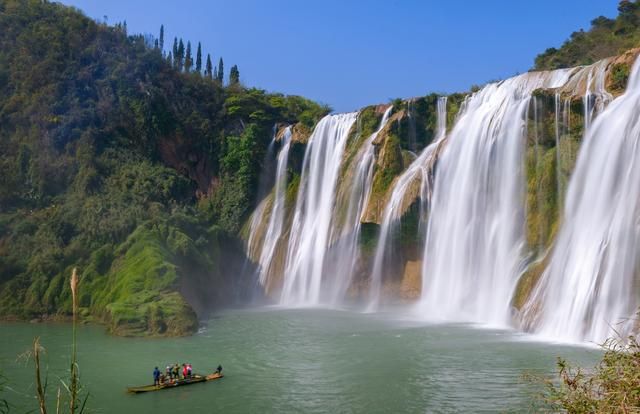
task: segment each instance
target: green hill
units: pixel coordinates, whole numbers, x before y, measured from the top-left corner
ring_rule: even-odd
[[[186,334],[197,328],[194,311],[205,309],[205,296],[218,304],[232,302],[233,285],[243,282],[229,278],[243,261],[240,244],[234,237],[254,202],[262,161],[275,123],[303,122],[311,125],[329,109],[300,97],[271,94],[236,83],[229,85],[164,55],[149,37],[126,34],[126,25],[111,26],[91,20],[75,9],[39,0],[0,0],[0,215],[0,314],[4,318],[36,318],[65,316],[70,311],[67,288],[71,267],[80,268],[83,311],[86,317],[109,322],[113,331],[123,334]]]
[[[544,70],[564,68],[590,64],[607,57],[618,55],[629,49],[640,46],[640,2],[624,0],[618,6],[619,15],[614,19],[601,16],[591,21],[591,28],[587,31],[582,30],[572,33],[569,39],[559,48],[550,48],[535,58],[534,70]]]

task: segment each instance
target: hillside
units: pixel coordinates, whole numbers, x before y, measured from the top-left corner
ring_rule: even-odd
[[[186,334],[197,328],[194,310],[204,311],[204,301],[219,304],[232,302],[235,284],[243,282],[229,277],[244,260],[235,235],[255,199],[263,159],[275,124],[301,122],[311,126],[329,109],[300,97],[271,94],[236,83],[229,85],[195,70],[174,65],[147,37],[126,34],[126,25],[111,26],[91,20],[75,9],[42,1],[0,0],[0,176],[4,177],[0,185],[0,314],[4,318],[47,318],[63,316],[71,310],[66,289],[71,267],[78,266],[82,275],[82,307],[86,318],[109,322],[112,331],[123,334]]]
[[[617,17],[613,19],[601,16],[591,21],[591,28],[587,31],[582,30],[573,32],[568,40],[559,48],[549,48],[535,58],[534,70],[547,70],[572,67],[582,65],[588,65],[602,59],[620,54],[629,49],[640,46],[640,2],[624,0],[619,3],[618,9],[619,13]]]

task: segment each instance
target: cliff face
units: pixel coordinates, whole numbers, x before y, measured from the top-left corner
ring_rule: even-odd
[[[624,92],[630,70],[640,51],[635,49],[616,57],[606,59],[588,67],[580,67],[567,71],[568,81],[560,89],[535,89],[529,102],[526,124],[526,144],[522,162],[525,215],[523,224],[526,236],[527,270],[520,279],[513,297],[513,306],[518,310],[527,299],[546,265],[546,259],[560,225],[563,201],[585,130],[585,113],[589,112],[586,122],[590,122],[614,98]],[[370,192],[361,216],[358,231],[358,256],[350,276],[348,296],[366,299],[370,293],[375,254],[385,210],[389,205],[391,194],[400,179],[424,148],[433,142],[437,124],[437,95],[392,102],[393,109],[388,121],[378,132],[373,143],[375,158]],[[414,301],[419,298],[422,290],[422,259],[424,239],[423,229],[429,212],[421,175],[416,175],[407,183],[397,211],[398,222],[388,240],[390,255],[386,260],[382,294],[390,300]],[[378,128],[385,106],[372,106],[361,110],[351,132],[343,158],[333,214],[335,218],[332,241],[328,247],[328,257],[339,257],[339,250],[344,248],[342,240],[350,231],[344,227],[349,197],[353,189],[356,158],[366,145],[366,139]],[[291,236],[294,202],[289,201],[283,235],[275,251],[277,265],[270,270],[265,292],[277,299],[280,295],[288,245]],[[447,128],[452,128],[465,98],[464,93],[448,97],[446,114]],[[447,145],[446,136],[436,148],[427,168],[429,178],[438,173],[438,156]],[[288,177],[298,186],[302,160],[294,158]],[[262,232],[250,242],[249,257],[255,261],[260,252]],[[268,197],[264,209],[257,209],[253,216],[254,224],[268,219],[270,213]],[[311,130],[295,138],[300,145],[307,145]],[[251,232],[248,223],[245,229],[245,241]],[[295,189],[290,188],[289,197],[295,197]]]

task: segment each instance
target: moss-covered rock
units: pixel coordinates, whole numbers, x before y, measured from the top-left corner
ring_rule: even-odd
[[[189,236],[177,229],[161,224],[148,224],[139,227],[115,252],[116,257],[106,277],[95,280],[85,288],[98,291],[91,303],[93,310],[101,315],[108,324],[110,331],[119,335],[160,335],[179,336],[193,333],[198,327],[196,314],[179,292],[177,292],[180,276],[178,263],[182,257],[192,257],[199,254],[194,242]]]

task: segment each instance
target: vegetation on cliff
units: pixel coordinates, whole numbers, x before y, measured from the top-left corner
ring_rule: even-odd
[[[558,69],[591,64],[604,58],[620,54],[627,50],[640,45],[640,5],[639,1],[623,0],[618,5],[619,15],[613,19],[601,16],[591,21],[591,28],[587,31],[582,30],[573,32],[568,40],[559,48],[550,48],[536,57],[534,69],[541,70]]]
[[[234,66],[227,86],[218,70],[214,78],[208,58],[203,75],[200,45],[194,62],[177,61],[173,53],[163,54],[158,41],[148,36],[126,34],[126,24],[111,26],[89,19],[76,10],[53,2],[0,0],[0,176],[4,177],[0,185],[0,316],[25,318],[70,314],[70,305],[63,298],[70,267],[78,265],[85,288],[81,302],[83,313],[110,322],[112,331],[130,334],[183,334],[195,330],[195,315],[180,289],[190,279],[221,279],[218,262],[223,254],[230,258],[241,254],[232,240],[254,201],[262,160],[276,122],[312,124],[329,110],[301,97],[269,93],[240,85],[238,68]],[[229,240],[215,248],[211,244],[221,237]],[[200,272],[194,272],[194,262],[202,265]]]

